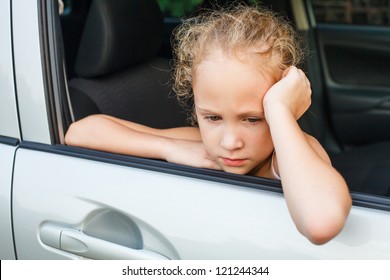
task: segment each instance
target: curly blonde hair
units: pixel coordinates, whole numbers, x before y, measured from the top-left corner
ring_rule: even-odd
[[[279,76],[287,67],[299,64],[303,56],[302,42],[291,25],[280,16],[266,9],[255,6],[238,5],[233,7],[221,8],[217,10],[207,11],[197,16],[186,19],[174,30],[172,44],[174,55],[174,82],[173,88],[181,105],[189,111],[189,119],[192,125],[197,125],[194,110],[194,96],[192,88],[193,74],[199,64],[216,50],[221,50],[226,54],[235,54],[239,52],[252,51],[269,59],[266,64],[269,71],[274,72],[279,69]]]

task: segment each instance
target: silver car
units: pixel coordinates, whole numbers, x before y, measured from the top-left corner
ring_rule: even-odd
[[[337,237],[322,246],[313,245],[297,231],[290,217],[279,182],[269,179],[230,174],[219,171],[193,168],[160,161],[89,150],[64,145],[64,135],[71,122],[91,113],[105,113],[162,127],[179,125],[185,117],[172,99],[161,100],[153,96],[154,87],[165,86],[168,80],[170,51],[169,38],[172,28],[181,21],[165,13],[165,19],[154,1],[103,1],[64,1],[65,9],[60,13],[57,1],[2,0],[0,7],[0,259],[390,259],[390,193],[381,193],[379,186],[390,182],[376,180],[374,176],[360,188],[350,189],[354,204],[345,227]],[[314,107],[310,110],[316,117],[301,124],[306,128],[314,124],[314,134],[334,158],[336,167],[338,157],[357,163],[350,154],[354,152],[372,157],[368,162],[379,162],[379,153],[387,169],[390,159],[390,119],[388,69],[390,53],[390,28],[377,25],[379,19],[374,17],[374,24],[354,25],[355,15],[337,6],[332,10],[321,1],[292,0],[288,1],[264,1],[287,16],[308,39],[310,52],[306,69],[313,86],[314,105],[320,103],[324,116]],[[120,54],[126,46],[123,56],[101,65],[106,46],[117,46]],[[103,2],[120,2],[116,10],[100,10]],[[344,174],[352,184],[363,173]],[[155,110],[146,111],[143,102],[154,102]],[[127,115],[130,106],[140,110],[133,116]],[[112,30],[105,20],[119,22]],[[119,82],[125,74],[130,77],[127,84]],[[163,43],[157,49],[152,46],[157,39]],[[151,78],[163,72],[162,80]],[[171,116],[168,120],[159,119],[161,115]],[[152,26],[161,21],[161,28]],[[119,42],[111,43],[112,37]],[[145,75],[149,77],[143,85]],[[380,145],[381,149],[371,148]]]

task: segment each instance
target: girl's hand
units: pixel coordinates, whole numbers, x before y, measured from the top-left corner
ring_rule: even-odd
[[[263,103],[266,120],[268,116],[274,112],[277,113],[278,106],[282,106],[292,113],[295,119],[297,120],[304,114],[311,104],[311,92],[310,83],[303,71],[293,66],[284,71],[282,79],[273,85],[264,96]]]
[[[205,149],[203,144],[201,141],[185,140],[170,139],[170,143],[167,147],[165,154],[165,158],[168,162],[180,164],[187,165],[195,167],[202,168],[216,169],[221,170],[221,168],[209,155]]]

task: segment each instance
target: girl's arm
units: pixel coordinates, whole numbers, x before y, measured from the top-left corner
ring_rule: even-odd
[[[156,129],[105,115],[92,115],[71,124],[65,136],[65,143],[69,145],[115,153],[149,158],[160,159],[180,164],[190,165],[196,167],[210,168],[219,169],[218,165],[213,161],[209,159],[201,141],[198,129],[193,127],[187,127],[167,129]]]
[[[303,72],[295,67],[291,67],[286,75],[268,91],[263,101],[266,118],[269,125],[276,153],[278,171],[282,179],[283,190],[291,216],[299,231],[315,244],[322,244],[330,240],[340,232],[344,225],[351,206],[351,200],[347,186],[343,178],[332,166],[328,156],[318,141],[302,132],[296,120],[306,111],[310,104],[310,84]]]

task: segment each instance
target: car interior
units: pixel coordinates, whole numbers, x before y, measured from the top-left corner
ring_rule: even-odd
[[[177,104],[170,82],[171,67],[170,35],[174,27],[181,23],[179,18],[166,17],[155,0],[86,0],[82,1],[71,1],[71,9],[66,9],[60,17],[65,58],[67,81],[72,113],[72,121],[94,114],[106,114],[158,128],[165,128],[188,125],[186,112]],[[345,130],[357,128],[349,124],[345,119],[335,118],[332,110],[349,102],[349,99],[338,104],[327,95],[326,74],[323,67],[324,56],[320,48],[325,37],[319,37],[321,25],[299,31],[307,42],[309,55],[302,67],[310,79],[313,93],[312,106],[300,121],[302,129],[317,138],[330,155],[333,165],[345,178],[352,193],[370,194],[376,196],[390,196],[390,139],[389,130],[380,123],[375,127],[371,126],[359,132],[362,138],[353,136],[354,141],[346,141],[336,130],[341,128],[335,121],[341,122]],[[290,20],[294,19],[290,1],[261,1],[262,4],[280,13]],[[326,51],[331,54],[325,57],[338,62],[357,59],[349,51],[339,52],[331,46]],[[332,75],[344,79],[349,70],[332,64]],[[360,142],[371,130],[386,131],[378,138]],[[217,2],[221,5],[228,1],[205,1],[201,7],[211,8]],[[386,52],[386,56],[390,56],[390,52]]]
[[[185,113],[178,105],[170,86],[170,68],[169,59],[157,54],[162,45],[163,33],[163,17],[158,5],[154,0],[142,1],[92,1],[87,16],[74,64],[74,69],[76,76],[69,80],[68,85],[75,119],[79,119],[88,115],[101,113],[159,128],[175,127],[185,125]]]

